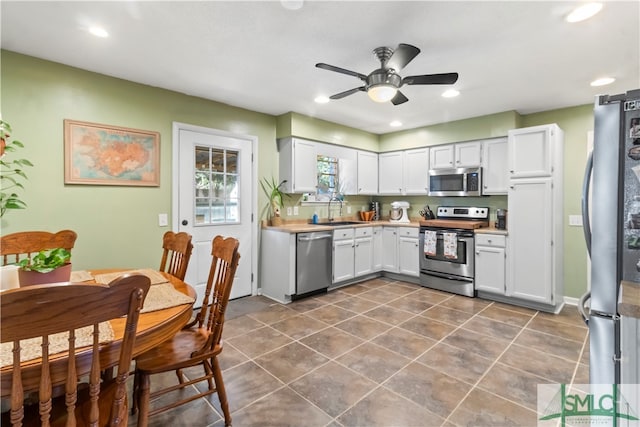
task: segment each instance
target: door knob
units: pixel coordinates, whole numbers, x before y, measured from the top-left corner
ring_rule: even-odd
[[[188,221],[186,220],[182,220],[181,224],[184,226],[188,225]]]

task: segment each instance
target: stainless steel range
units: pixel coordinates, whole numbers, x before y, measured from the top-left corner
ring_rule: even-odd
[[[489,226],[489,207],[449,207],[443,206],[437,208],[437,219],[420,221],[420,281],[422,286],[450,292],[471,297],[475,297],[474,273],[475,275],[474,254],[475,242],[474,229]]]

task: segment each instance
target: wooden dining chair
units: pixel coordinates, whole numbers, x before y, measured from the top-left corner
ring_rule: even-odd
[[[133,412],[138,411],[138,427],[146,427],[150,416],[217,392],[225,419],[225,425],[231,425],[231,418],[220,366],[217,357],[223,349],[221,338],[224,322],[224,316],[240,255],[238,251],[239,243],[237,239],[217,236],[212,241],[212,260],[202,307],[197,315],[197,325],[182,330],[169,340],[136,358]],[[207,389],[195,395],[173,401],[163,406],[150,410],[150,399],[203,381],[207,381],[208,385]],[[150,379],[152,375],[173,371],[180,372],[178,384],[150,393]],[[204,366],[204,375],[185,382],[180,370],[199,365]]]
[[[41,231],[32,231],[18,232],[1,236],[0,239],[0,253],[2,265],[12,264],[17,262],[24,258],[31,258],[40,251],[55,248],[63,248],[71,252],[77,238],[77,234],[71,230],[63,230],[56,233]]]
[[[125,383],[128,378],[139,313],[150,284],[150,279],[142,275],[124,275],[106,285],[69,282],[13,289],[2,293],[0,317],[1,343],[12,343],[13,351],[11,391],[11,410],[3,414],[2,425],[23,426],[41,425],[114,426],[127,426],[128,414]],[[99,324],[126,315],[126,324],[122,340],[112,344],[100,344]],[[116,378],[101,383],[100,350],[101,346],[116,346],[109,350],[120,352]],[[35,350],[37,359],[41,360],[41,368],[31,375],[25,373],[30,363],[26,360],[21,363],[21,354]],[[24,402],[25,395],[23,391],[38,388],[38,403]],[[77,350],[75,342],[86,336],[88,346]],[[87,374],[89,384],[78,385],[79,376],[86,380]],[[34,347],[30,347],[22,340],[35,339]],[[77,330],[86,327],[90,330],[83,332]],[[66,332],[67,336],[53,335]],[[64,392],[54,393],[62,388]]]
[[[163,253],[159,271],[168,273],[181,280],[184,280],[193,248],[191,235],[185,232],[175,233],[171,231],[167,231],[163,237]]]

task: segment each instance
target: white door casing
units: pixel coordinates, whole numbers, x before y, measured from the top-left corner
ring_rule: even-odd
[[[257,165],[252,159],[252,154],[257,148],[257,138],[218,130],[174,122],[173,127],[173,163],[172,222],[174,231],[185,231],[192,235],[194,248],[185,279],[198,293],[197,306],[201,303],[211,263],[211,240],[217,235],[236,237],[240,242],[239,251],[241,256],[231,294],[232,298],[256,294],[257,272],[257,228],[255,224],[257,207],[257,187],[256,183]],[[213,153],[226,153],[237,166],[238,207],[224,207],[230,220],[213,223],[202,219],[202,212],[196,212],[195,157],[196,146],[202,149],[211,148]]]

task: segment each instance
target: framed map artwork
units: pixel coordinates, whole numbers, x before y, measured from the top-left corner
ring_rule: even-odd
[[[159,186],[159,166],[160,136],[158,132],[140,130],[64,119],[65,166],[65,184],[113,185],[118,186]]]

